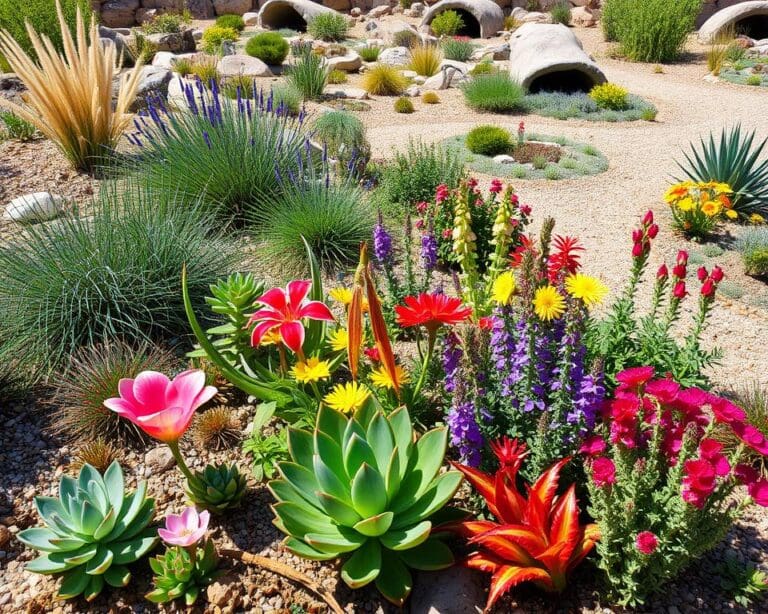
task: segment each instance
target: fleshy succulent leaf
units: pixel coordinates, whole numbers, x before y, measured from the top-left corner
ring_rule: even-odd
[[[380,538],[382,544],[387,548],[391,550],[398,551],[414,548],[418,546],[429,538],[432,526],[431,521],[425,520],[415,525],[405,528],[395,529],[391,529]]]
[[[314,453],[313,438],[310,432],[293,428],[289,428],[287,438],[289,452],[294,462],[311,471],[313,470],[312,458]]]
[[[312,560],[323,561],[337,558],[338,554],[322,552],[310,546],[306,543],[298,539],[292,537],[288,537],[283,541],[283,545],[290,551],[299,556]]]
[[[362,535],[350,529],[342,527],[335,527],[333,532],[325,533],[308,533],[303,537],[307,544],[319,551],[340,554],[353,551],[357,549],[364,543],[366,538]]]
[[[112,565],[103,574],[105,582],[111,586],[116,587],[124,587],[129,583],[131,576],[130,572],[126,567],[118,565]],[[150,559],[151,562],[154,559]]]
[[[319,431],[315,431],[314,438],[315,451],[330,470],[342,480],[346,480],[347,476],[341,447],[337,442],[327,435]]]
[[[350,492],[350,486],[345,474],[344,476],[345,482],[327,465],[323,461],[317,453],[313,459],[316,478],[321,491],[331,495],[347,503],[352,503]]]
[[[89,602],[95,599],[99,594],[103,588],[104,584],[104,580],[102,575],[89,576],[89,581],[83,593],[84,598]]]
[[[418,546],[404,550],[399,553],[402,560],[408,567],[424,571],[431,571],[444,569],[454,564],[454,557],[450,549],[445,543],[438,539],[430,538]]]
[[[416,445],[416,451],[415,464],[409,466],[407,477],[403,480],[399,492],[392,504],[392,510],[397,513],[406,509],[429,488],[430,484],[437,474],[443,461],[447,444],[447,429],[433,429],[421,437]]]
[[[341,572],[341,576],[344,582],[352,589],[357,589],[366,585],[375,580],[381,571],[382,565],[381,547],[377,539],[369,539],[349,558],[343,566]]]
[[[323,508],[332,519],[339,524],[345,526],[352,526],[361,521],[361,516],[357,513],[353,507],[337,498],[321,492],[318,496]]]
[[[404,527],[426,519],[433,513],[442,507],[453,497],[461,482],[462,476],[459,472],[449,471],[437,477],[423,495],[414,503],[396,516],[393,527],[398,528]]]
[[[292,535],[302,539],[307,532],[334,534],[336,530],[335,526],[331,523],[327,516],[316,510],[309,511],[305,508],[289,502],[278,502],[273,507],[274,512],[282,522],[286,530]]]
[[[100,545],[95,556],[89,560],[85,568],[85,572],[90,575],[99,575],[104,573],[110,566],[113,560],[114,556],[113,552],[110,548]]]
[[[29,528],[19,532],[17,538],[26,545],[36,550],[47,552],[52,552],[69,550],[73,550],[85,544],[79,540],[72,540],[76,544],[74,548],[64,548],[53,545],[49,540],[58,538],[57,533],[45,528]]]
[[[296,463],[283,462],[278,464],[278,471],[287,482],[309,503],[315,507],[320,507],[320,503],[315,493],[320,488],[313,472]]]
[[[386,487],[382,476],[373,467],[366,463],[364,463],[357,472],[352,482],[351,495],[353,506],[358,513],[364,518],[377,515],[385,510],[387,505]]]
[[[335,441],[340,443],[343,438],[344,432],[347,426],[347,420],[343,414],[326,405],[321,405],[317,417],[317,429],[327,435]]]
[[[382,413],[378,412],[372,419],[367,430],[367,439],[376,457],[376,461],[379,472],[384,476],[387,472],[391,455],[395,445],[393,434],[389,423]]]
[[[364,436],[353,432],[344,451],[344,461],[347,475],[353,477],[356,475],[360,467],[365,463],[375,467],[376,463],[376,456],[373,450],[367,441],[365,441]]]
[[[376,579],[376,586],[385,598],[397,606],[401,608],[409,596],[412,586],[412,577],[407,567],[395,553],[382,550],[382,569]]]
[[[83,593],[90,582],[91,577],[86,572],[82,566],[69,571],[63,580],[58,593],[58,596],[63,599],[67,599],[75,597]]]
[[[369,537],[377,537],[383,535],[391,526],[394,515],[392,512],[383,512],[383,513],[370,517],[355,524],[353,528],[360,533]]]

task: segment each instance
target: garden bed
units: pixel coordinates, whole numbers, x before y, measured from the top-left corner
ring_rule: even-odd
[[[768,58],[746,58],[727,64],[720,72],[718,76],[721,80],[742,85],[747,85],[755,87],[768,87]]]
[[[586,93],[541,92],[527,95],[523,101],[524,108],[531,113],[562,120],[573,119],[580,119],[590,121],[616,122],[653,121],[657,113],[656,107],[642,98],[632,94],[627,95],[627,107],[619,110],[600,108]]]

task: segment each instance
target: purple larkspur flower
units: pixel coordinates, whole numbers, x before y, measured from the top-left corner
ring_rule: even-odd
[[[437,265],[438,255],[438,246],[436,238],[433,232],[431,230],[421,236],[421,262],[424,269],[429,272],[435,269]]]
[[[392,255],[392,240],[390,235],[384,227],[381,213],[379,213],[379,217],[373,231],[373,240],[374,254],[377,260],[383,264],[389,262]]]
[[[445,373],[444,388],[446,392],[452,392],[455,390],[456,380],[459,364],[463,354],[457,335],[450,331],[444,338],[443,344],[443,354],[442,358],[443,368]]]
[[[458,449],[462,462],[476,468],[481,462],[481,451],[484,440],[475,416],[475,406],[470,400],[456,405],[450,409],[446,417],[446,421],[451,434],[451,444]]]

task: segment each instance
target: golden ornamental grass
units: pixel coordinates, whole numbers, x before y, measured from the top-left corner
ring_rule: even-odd
[[[77,9],[76,24],[76,42],[64,20],[59,0],[56,5],[63,41],[63,55],[59,53],[47,37],[39,35],[28,22],[26,26],[38,60],[34,61],[6,31],[0,31],[0,52],[28,89],[27,96],[28,108],[0,99],[0,107],[5,107],[36,126],[38,130],[57,145],[76,168],[89,171],[107,151],[114,148],[131,120],[128,110],[135,98],[139,83],[141,63],[137,63],[131,73],[122,76],[118,97],[114,109],[112,102],[112,85],[115,74],[122,67],[115,45],[105,47],[101,44],[96,23],[94,19],[87,34],[81,11]]]

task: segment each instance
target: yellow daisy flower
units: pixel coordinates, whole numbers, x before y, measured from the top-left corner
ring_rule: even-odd
[[[301,383],[308,383],[315,382],[330,377],[329,365],[328,361],[321,361],[316,357],[311,357],[304,362],[299,362],[292,368],[292,372],[296,380]]]
[[[370,378],[372,383],[376,386],[382,388],[394,389],[394,384],[392,378],[383,366],[372,371]],[[396,365],[396,375],[400,384],[407,383],[410,381],[408,373],[400,365]]]
[[[730,209],[725,212],[725,215],[730,219],[737,219],[738,217],[738,213],[734,210]]]
[[[353,292],[350,288],[344,287],[338,287],[330,290],[329,295],[332,299],[346,306],[350,304],[353,296]]]
[[[761,215],[757,213],[754,213],[750,215],[749,219],[751,223],[756,224],[763,224],[766,222],[765,218]]]
[[[679,210],[685,212],[693,210],[695,207],[695,203],[691,197],[685,197],[678,201],[675,205]]]
[[[583,301],[586,306],[592,307],[600,303],[608,292],[608,287],[597,278],[578,273],[568,276],[565,282],[567,292],[572,296]]]
[[[346,351],[348,344],[348,331],[343,328],[338,328],[329,335],[328,339],[332,350],[337,351]]]
[[[492,299],[499,304],[504,305],[509,304],[516,288],[516,282],[514,274],[510,271],[506,271],[497,277],[492,286]]]
[[[664,198],[665,202],[671,203],[688,195],[688,191],[689,186],[685,183],[680,183],[671,186],[665,193]]]
[[[717,201],[709,200],[702,204],[701,211],[708,217],[714,217],[720,214],[722,210],[722,204]]]
[[[360,408],[370,395],[370,391],[365,387],[355,382],[348,382],[348,383],[336,385],[323,399],[326,404],[335,410],[347,413],[351,413]]]
[[[564,298],[555,287],[548,285],[537,289],[533,301],[534,310],[536,315],[543,320],[550,320],[559,318],[565,312],[565,302]]]

